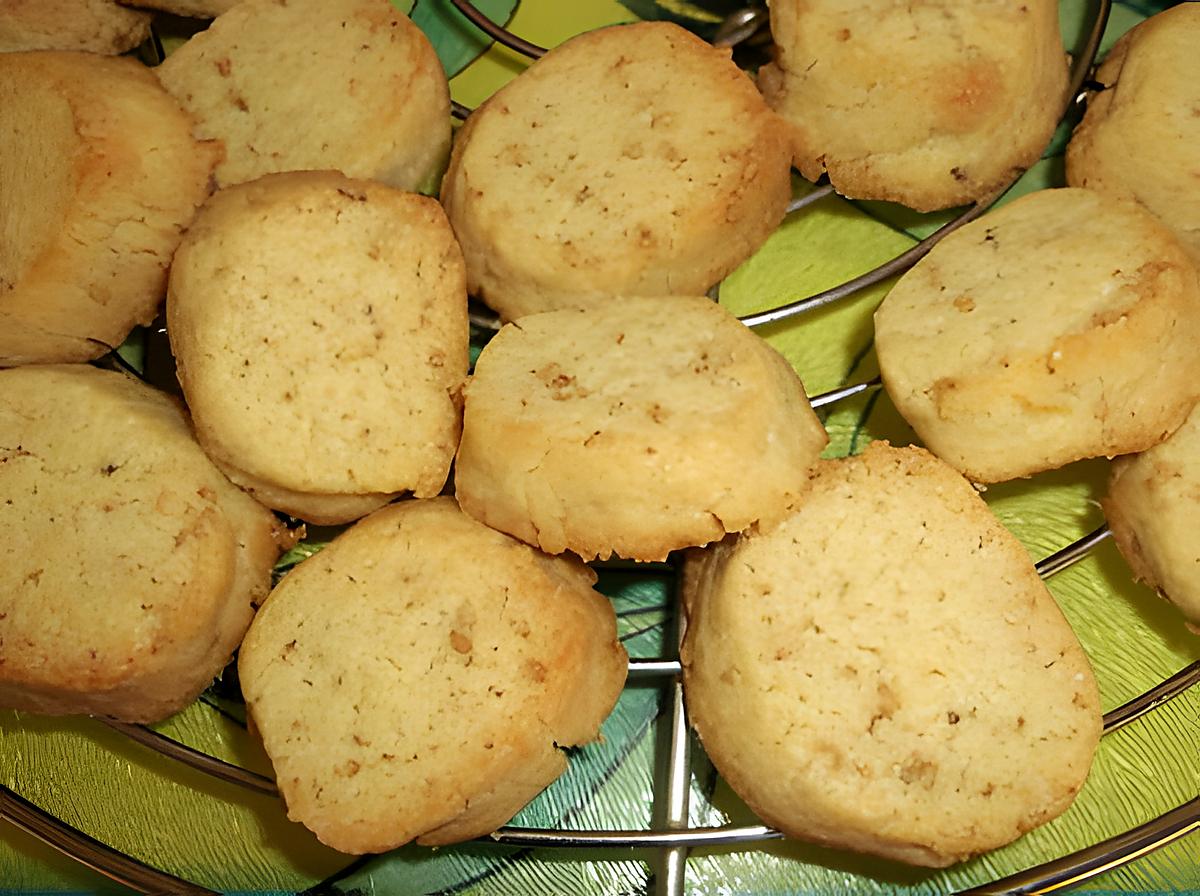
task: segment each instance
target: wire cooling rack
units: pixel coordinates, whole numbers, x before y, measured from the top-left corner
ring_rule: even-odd
[[[688,824],[692,745],[684,708],[678,650],[662,657],[630,659],[629,681],[655,680],[665,692],[666,755],[654,778],[657,825],[642,830],[576,830],[505,827],[482,841],[517,847],[650,848],[658,855],[653,884],[655,894],[678,896],[683,893],[688,850],[697,847],[754,844],[782,837],[778,832],[762,824],[697,827]],[[1152,820],[1069,855],[968,890],[962,893],[1044,892],[1078,884],[1200,829],[1200,798],[1196,797]],[[0,786],[0,816],[95,870],[142,893],[210,894],[216,892],[153,868],[94,839],[44,811],[6,787]],[[906,251],[870,271],[831,288],[742,318],[750,328],[774,323],[842,300],[909,268],[945,236],[984,213],[1005,190],[973,206]],[[147,747],[206,774],[260,793],[277,794],[271,779],[196,750],[144,726],[108,721],[108,727]],[[1200,661],[1193,663],[1104,715],[1105,736],[1150,712],[1200,682]],[[1086,33],[1072,57],[1069,96],[1074,103],[1091,70],[1110,10],[1110,0],[1094,0]],[[713,42],[730,46],[760,38],[767,22],[765,9],[749,8],[727,17]],[[1037,563],[1038,574],[1047,579],[1088,555],[1110,532],[1102,526]],[[546,51],[493,22],[466,0],[451,0],[462,13],[496,41],[534,59]],[[880,387],[878,377],[811,397],[813,406],[820,409]],[[830,195],[832,188],[823,184],[792,203],[788,213],[796,212]],[[474,309],[471,317],[475,325],[494,330],[497,321],[486,310]],[[172,370],[160,360],[156,385],[174,387]],[[162,60],[161,46],[155,37],[148,51],[152,61]],[[679,612],[676,606],[672,643],[677,649]],[[668,563],[659,574],[675,579],[675,570]],[[464,118],[471,111],[456,105],[455,114]],[[115,352],[107,363],[124,366]]]

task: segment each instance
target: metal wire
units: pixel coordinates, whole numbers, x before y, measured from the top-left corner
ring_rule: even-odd
[[[534,60],[546,54],[547,50],[522,38],[505,28],[496,24],[470,2],[466,0],[451,0],[456,9],[477,27],[499,43]]]

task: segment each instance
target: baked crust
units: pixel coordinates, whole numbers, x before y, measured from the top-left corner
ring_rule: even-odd
[[[875,314],[876,346],[885,387],[898,409],[930,449],[976,482],[998,482],[1060,467],[1075,460],[1141,451],[1159,442],[1180,425],[1196,402],[1200,381],[1200,356],[1194,350],[1194,333],[1200,330],[1200,282],[1189,257],[1172,234],[1139,206],[1075,187],[1031,193],[949,235],[895,285]]]
[[[720,540],[728,532],[777,523],[806,484],[806,472],[828,440],[791,365],[720,306],[703,297],[676,297],[670,300],[635,298],[587,309],[570,309],[527,316],[501,330],[481,353],[466,391],[463,437],[456,463],[456,496],[467,514],[553,554],[570,550],[587,559],[615,555],[638,560],[663,560],[671,550]]]
[[[9,543],[9,559],[0,569],[0,705],[53,715],[87,713],[136,722],[156,722],[186,706],[210,683],[228,661],[269,588],[271,568],[287,538],[272,514],[226,480],[197,446],[183,410],[168,397],[126,377],[84,365],[24,367],[0,372],[0,431],[6,433],[0,461],[0,521]]]
[[[567,768],[561,748],[593,741],[623,687],[628,659],[618,641],[612,604],[590,588],[596,576],[577,560],[546,556],[463,515],[450,498],[400,502],[367,517],[287,575],[263,606],[239,654],[239,671],[248,710],[271,758],[290,818],[306,825],[326,844],[349,853],[381,852],[414,840],[433,846],[481,836],[500,826]]]
[[[762,819],[791,837],[930,867],[943,867],[1005,844],[1067,809],[1087,776],[1101,730],[1100,696],[1086,656],[1020,543],[998,523],[967,481],[921,448],[896,449],[876,442],[858,457],[820,461],[797,511],[772,532],[735,538],[689,554],[685,575],[686,635],[681,649],[688,714],[718,772]]]
[[[1065,101],[1067,67],[1058,25],[1058,5],[1056,1],[963,3],[942,1],[901,4],[831,0],[773,0],[770,7],[775,61],[759,71],[759,84],[770,105],[780,114],[792,146],[795,166],[811,181],[827,173],[836,190],[846,197],[891,200],[925,212],[988,198],[1038,159],[1053,133]]]
[[[774,119],[749,79],[732,63],[727,50],[717,50],[674,24],[649,22],[600,29],[577,36],[551,51],[475,110],[457,135],[441,195],[467,260],[468,288],[508,321],[538,311],[603,304],[623,296],[701,295],[756,250],[782,220],[790,194],[788,149]]]
[[[272,175],[219,191],[201,210],[178,252],[171,270],[167,318],[180,383],[193,414],[199,441],[226,473],[271,507],[317,524],[342,523],[363,516],[405,491],[424,498],[438,494],[445,483],[461,431],[461,389],[467,373],[469,333],[463,259],[442,210],[436,200],[332,172],[295,172]]]
[[[112,59],[91,54],[47,51],[0,54],[0,192],[5,196],[0,211],[0,365],[91,360],[119,345],[136,325],[150,323],[164,295],[168,267],[186,225],[209,192],[211,172],[220,152],[217,146],[196,141],[191,135],[192,122],[145,67],[130,59]]]

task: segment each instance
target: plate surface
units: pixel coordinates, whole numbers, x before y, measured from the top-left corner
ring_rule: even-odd
[[[46,719],[4,711],[0,713],[0,782],[97,839],[181,877],[224,892],[275,893],[312,889],[320,893],[621,894],[646,892],[655,858],[649,851],[528,850],[473,844],[434,851],[414,847],[358,862],[332,852],[286,818],[277,802],[178,765],[89,720]],[[996,852],[937,874],[792,842],[695,850],[687,865],[688,892],[778,894],[803,892],[942,893],[973,886],[1069,853],[1150,820],[1200,794],[1200,692],[1195,688],[1148,716],[1103,739],[1090,780],[1074,806],[1061,818]],[[1049,583],[1094,664],[1107,711],[1200,658],[1200,639],[1185,632],[1180,613],[1136,584],[1109,541]],[[771,307],[834,285],[900,253],[928,231],[938,216],[916,216],[885,205],[846,202],[835,196],[792,215],[762,250],[723,283],[719,300],[739,315]],[[659,715],[667,691],[654,682],[631,684],[604,728],[605,742],[573,752],[571,771],[519,815],[514,824],[531,827],[643,828],[652,823],[656,759],[663,751]],[[990,487],[984,497],[1037,560],[1102,524],[1098,505],[1108,464],[1092,460],[1025,481]],[[759,330],[794,363],[812,395],[875,375],[870,314],[886,292],[886,283],[829,308]],[[713,1],[522,0],[509,24],[514,32],[548,47],[584,29],[637,17],[671,17],[705,34],[735,4]],[[471,108],[527,64],[517,53],[483,44],[457,21],[446,0],[417,3],[412,15],[430,33],[453,79],[454,98]],[[224,682],[158,730],[214,755],[268,774],[270,767],[244,728],[234,683]],[[615,569],[604,572],[601,583],[618,610],[622,638],[632,656],[665,656],[664,631],[672,591],[668,572]],[[0,888],[4,892],[123,892],[7,825],[0,828]],[[1151,891],[1200,889],[1200,845],[1195,834],[1088,883],[1089,890]],[[852,453],[874,437],[904,444],[914,436],[881,393],[841,401],[824,414],[833,454]],[[755,823],[750,813],[718,780],[697,749],[693,762],[691,824]],[[1065,128],[1042,160],[1012,194],[1060,182]],[[1104,47],[1134,23],[1165,4],[1116,4]],[[1065,0],[1062,19],[1068,40],[1082,27],[1084,2]],[[515,5],[510,1],[477,4],[502,21]]]

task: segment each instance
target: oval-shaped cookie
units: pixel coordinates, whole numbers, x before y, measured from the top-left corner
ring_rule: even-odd
[[[732,539],[689,557],[685,578],[686,634],[681,653],[688,713],[713,763],[726,781],[762,819],[792,837],[931,867],[942,867],[1004,844],[1065,811],[1085,781],[1099,739],[1101,720],[1096,682],[1081,647],[1022,546],[998,523],[967,481],[921,448],[896,449],[876,442],[860,456],[819,462],[797,511],[772,532]]]
[[[596,576],[577,560],[550,557],[465,517],[450,498],[401,502],[364,519],[289,574],[265,602],[239,654],[239,672],[247,707],[271,759],[290,817],[308,826],[325,844],[349,853],[379,852],[411,841],[435,845],[481,836],[500,826],[567,768],[563,748],[595,740],[623,685],[627,669],[611,604],[591,588]]]
[[[1113,463],[1107,495],[1102,504],[1116,544],[1139,580],[1157,589],[1182,611],[1189,628],[1200,635],[1200,531],[1196,524],[1200,516],[1200,410],[1193,410],[1185,423],[1163,442],[1137,455],[1119,458]]]
[[[976,482],[998,482],[1056,468],[1078,459],[1135,452],[1156,444],[1182,423],[1200,392],[1200,356],[1194,349],[1194,334],[1200,330],[1200,282],[1188,256],[1173,235],[1139,206],[1086,190],[1070,188],[1031,193],[947,236],[893,287],[875,315],[876,347],[884,383],[897,408],[931,450]]]
[[[1066,175],[1070,185],[1092,189],[1121,198],[1136,199],[1170,228],[1200,265],[1200,54],[1200,4],[1182,3],[1149,18],[1121,38],[1110,52],[1094,78],[1103,88],[1088,94],[1086,115],[1075,131],[1066,152]]]
[[[677,297],[670,300],[628,299],[588,309],[570,309],[531,315],[503,328],[481,353],[466,392],[463,439],[456,462],[456,496],[465,511],[486,523],[554,554],[568,549],[586,558],[618,555],[637,560],[661,560],[674,549],[716,541],[728,532],[777,523],[806,482],[806,471],[828,440],[788,362],[721,307],[702,297]]]
[[[663,296],[702,294],[757,249],[782,219],[790,194],[788,150],[772,116],[751,82],[730,60],[728,51],[715,49],[677,26],[665,23],[641,23],[588,31],[554,49],[474,111],[457,136],[441,195],[468,262],[468,288],[507,320],[538,311],[598,304],[626,295]]]
[[[0,372],[0,528],[5,532],[6,560],[0,567],[0,705],[41,713],[102,715],[134,722],[155,722],[188,705],[225,666],[269,588],[271,568],[285,539],[272,514],[226,480],[196,444],[184,413],[172,399],[122,375],[83,365],[24,367]]]
[[[217,17],[209,28],[193,37],[155,70],[163,84],[197,119],[197,134],[223,142],[226,154],[215,174],[221,187],[248,181],[270,172],[334,168],[349,176],[374,179],[405,190],[429,189],[444,165],[450,142],[449,91],[444,71],[426,35],[386,0],[245,0]]]
[[[120,344],[135,325],[150,323],[164,295],[168,267],[183,230],[210,189],[210,176],[220,149],[192,138],[192,121],[162,89],[150,71],[132,59],[113,59],[90,54],[49,51],[0,55],[0,233],[0,367],[39,362],[81,361],[96,358]]]
[[[151,17],[148,13],[119,5],[113,0],[4,0],[0,13],[0,52],[35,50],[69,50],[111,55],[124,53],[136,47],[149,37]]]
[[[961,3],[950,0],[904,4],[834,0],[773,0],[770,9],[775,61],[760,71],[759,82],[769,103],[784,119],[797,167],[811,181],[826,173],[836,190],[847,197],[891,200],[925,212],[987,198],[1035,162],[1051,137],[1066,100],[1066,59],[1059,32],[1057,0],[1012,3]]]
[[[217,192],[201,211],[180,248],[171,271],[167,318],[179,376],[202,445],[229,476],[271,507],[317,524],[341,523],[367,514],[406,490],[422,498],[438,494],[446,480],[461,429],[460,392],[468,366],[467,304],[462,256],[436,200],[332,172],[295,172],[268,176]]]

